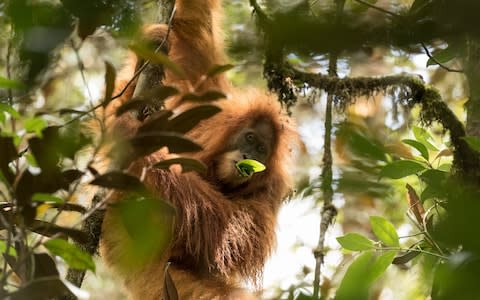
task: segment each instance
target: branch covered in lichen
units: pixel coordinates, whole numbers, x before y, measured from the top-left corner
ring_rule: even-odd
[[[421,108],[420,119],[425,125],[429,125],[435,121],[441,124],[444,128],[450,132],[452,144],[455,148],[454,155],[454,159],[455,169],[459,174],[471,179],[476,178],[480,178],[480,162],[477,155],[469,147],[463,138],[466,134],[463,124],[455,115],[446,104],[437,90],[433,87],[426,85],[419,76],[406,74],[378,77],[339,78],[327,75],[306,73],[287,66],[283,71],[296,85],[304,86],[305,84],[310,87],[321,89],[330,94],[334,94],[337,106],[341,107],[345,107],[354,102],[356,98],[363,96],[372,96],[377,93],[387,93],[393,91],[397,91],[397,101],[402,105],[410,107],[418,104]]]

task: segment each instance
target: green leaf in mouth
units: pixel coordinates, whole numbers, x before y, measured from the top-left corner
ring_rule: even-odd
[[[264,171],[267,167],[260,162],[255,160],[250,159],[246,159],[244,160],[239,161],[236,163],[236,167],[241,176],[246,177],[248,177],[256,173]]]

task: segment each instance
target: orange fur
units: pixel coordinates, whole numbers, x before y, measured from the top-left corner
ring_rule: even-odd
[[[122,245],[129,238],[114,209],[107,209],[102,231],[101,253],[109,265],[113,266],[124,279],[129,293],[134,299],[162,299],[165,263],[171,261],[169,270],[181,299],[256,299],[255,295],[240,287],[246,280],[258,285],[261,278],[263,267],[275,244],[275,229],[278,210],[284,198],[290,190],[292,184],[289,172],[293,164],[291,149],[298,141],[294,126],[272,94],[254,89],[241,90],[233,88],[223,75],[203,81],[196,91],[215,89],[228,93],[228,99],[215,102],[223,111],[204,121],[186,135],[203,147],[202,151],[187,155],[203,162],[208,168],[208,173],[203,175],[156,169],[149,169],[144,181],[147,186],[173,204],[177,211],[173,241],[167,253],[154,258],[147,265],[126,267],[117,265],[124,253]],[[175,85],[182,91],[187,92],[216,64],[224,64],[222,35],[218,28],[221,13],[219,0],[177,0],[177,11],[169,38],[169,55],[172,60],[186,70],[188,78],[181,80],[167,70],[164,84]],[[220,183],[224,172],[227,179],[230,170],[222,165],[228,154],[226,144],[236,133],[260,120],[269,122],[275,134],[273,152],[266,164],[267,170],[254,175],[246,184],[225,190]],[[163,150],[132,163],[128,171],[135,175],[141,175],[142,169],[170,156]],[[153,25],[146,28],[147,36],[158,41],[165,36],[166,30],[163,25]],[[119,91],[133,72],[136,62],[133,57],[117,85]],[[119,105],[131,97],[133,86],[125,96],[111,104],[106,111],[112,114]],[[166,109],[181,110],[192,104],[180,104],[176,98],[166,102]],[[121,193],[115,193],[110,201],[119,201]]]

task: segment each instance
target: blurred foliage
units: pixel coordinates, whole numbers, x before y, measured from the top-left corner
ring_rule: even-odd
[[[155,20],[157,1],[113,0],[74,1],[70,0],[4,0],[0,5],[0,250],[3,255],[1,262],[0,297],[15,299],[48,299],[71,293],[81,295],[64,278],[61,266],[96,271],[93,258],[80,247],[89,238],[79,225],[97,208],[89,208],[89,199],[82,199],[81,187],[86,184],[125,190],[127,195],[118,207],[127,234],[133,238],[128,253],[142,254],[132,261],[132,254],[124,259],[127,268],[164,249],[171,237],[172,207],[148,193],[141,182],[118,169],[103,173],[96,169],[96,158],[107,137],[90,136],[82,124],[98,103],[105,105],[113,96],[113,82],[129,42],[133,40],[143,20]],[[421,277],[409,286],[403,286],[402,296],[392,298],[480,299],[477,284],[480,274],[480,243],[476,236],[480,221],[476,214],[480,211],[478,178],[461,178],[452,156],[455,150],[444,130],[435,122],[419,127],[419,110],[402,106],[398,100],[403,95],[372,93],[370,99],[356,99],[337,114],[334,132],[334,190],[340,212],[337,221],[346,233],[336,239],[343,248],[341,263],[327,264],[321,288],[322,299],[377,299],[388,289],[400,293],[395,283],[418,272]],[[283,61],[305,72],[326,73],[331,52],[339,55],[338,73],[342,76],[376,76],[394,72],[420,73],[424,80],[437,88],[459,119],[478,122],[475,86],[468,86],[469,76],[480,69],[478,38],[480,34],[477,15],[480,8],[479,1],[408,0],[347,0],[338,22],[335,1],[302,0],[296,1],[266,0],[260,2],[269,21],[268,26],[252,16],[248,1],[235,0],[225,3],[228,50],[235,64],[220,66],[205,76],[227,71],[234,83],[266,86],[261,80],[262,66],[272,45]],[[182,135],[201,121],[219,111],[205,104],[174,117],[170,111],[157,111],[140,129],[138,135],[126,138],[116,153],[119,160],[135,159],[166,145],[179,153],[200,149]],[[295,112],[301,126],[311,126],[316,135],[305,143],[310,155],[300,167],[299,176],[303,178],[304,196],[310,196],[321,202],[321,180],[312,166],[320,165],[320,144],[322,128],[314,122],[322,118],[325,95],[302,82],[290,82],[299,100]],[[277,289],[273,298],[311,299],[311,266],[298,266],[301,270],[288,289]],[[155,105],[178,92],[173,87],[160,87],[141,95],[121,108],[119,114]],[[136,44],[131,49],[144,58],[158,62],[180,75],[189,70],[180,70],[165,56]],[[180,163],[185,171],[203,172],[206,166],[182,158],[154,166],[161,169]],[[217,90],[199,94],[193,92],[182,96],[184,101],[211,101],[225,96]],[[477,155],[480,149],[479,137],[471,133],[461,138]],[[466,77],[447,70],[468,71]],[[462,108],[469,94],[470,106]]]

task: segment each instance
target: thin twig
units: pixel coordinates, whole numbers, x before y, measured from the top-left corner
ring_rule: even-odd
[[[369,7],[376,10],[394,17],[403,17],[400,15],[382,8],[374,5],[362,0],[354,0],[357,2],[361,4]]]
[[[408,251],[412,252],[417,252],[433,256],[446,260],[450,259],[447,256],[432,252],[421,249],[412,248],[404,249],[406,248],[396,247],[376,247],[373,249],[381,251],[390,251],[392,250],[397,251],[408,252]]]
[[[76,121],[102,107],[106,103],[108,103],[122,96],[127,90],[135,81],[150,63],[148,59],[134,74],[130,80],[126,84],[119,93],[107,100],[105,100],[86,111],[85,111],[63,124],[62,126],[66,126]],[[159,51],[165,44],[168,39],[169,35],[171,31],[172,23],[175,14],[176,8],[175,5],[169,19],[168,24],[167,32],[165,36],[159,46],[155,49],[155,53]]]
[[[78,48],[75,45],[74,38],[70,39],[70,44],[75,54],[77,61],[78,68],[80,72],[83,83],[85,86],[89,99],[91,105],[93,102],[93,97],[90,90],[85,74],[85,67],[79,53],[79,49],[81,48],[81,43]]]
[[[454,72],[461,73],[465,72],[461,69],[453,69],[446,66],[437,60],[431,53],[424,43],[421,43],[421,45],[425,52],[428,57],[436,64],[440,67],[444,69],[449,72]]]

